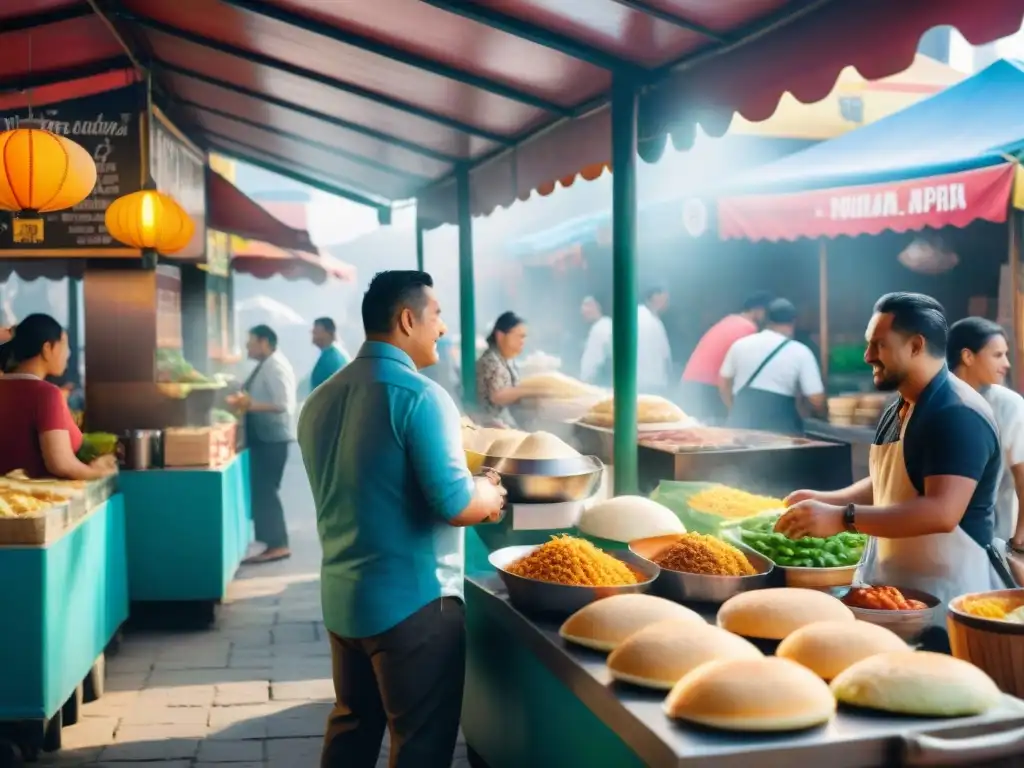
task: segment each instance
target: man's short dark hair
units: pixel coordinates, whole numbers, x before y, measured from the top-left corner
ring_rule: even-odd
[[[272,350],[276,350],[278,343],[278,337],[275,331],[265,324],[261,324],[253,327],[248,331],[250,335],[258,339],[266,341]]]
[[[314,326],[318,326],[328,333],[333,335],[336,334],[336,325],[332,318],[324,316],[326,317],[320,317],[314,320]]]
[[[883,296],[875,303],[874,312],[893,315],[892,329],[904,335],[921,335],[924,339],[927,352],[933,357],[945,357],[946,352],[948,328],[943,306],[935,299],[924,294],[907,292],[893,292]]]
[[[646,302],[661,294],[668,294],[668,289],[666,285],[662,284],[655,284],[648,287],[643,294],[643,300]]]
[[[783,298],[771,300],[766,309],[766,323],[774,325],[789,325],[794,324],[798,316],[798,312],[794,304],[788,300]]]
[[[430,273],[414,270],[391,270],[378,273],[373,277],[363,298],[361,310],[365,334],[386,334],[393,330],[403,308],[410,308],[418,317],[426,307],[427,299],[424,288],[433,287],[433,281]]]
[[[743,302],[742,311],[746,312],[756,309],[767,309],[774,299],[774,297],[769,291],[758,291],[750,296]]]

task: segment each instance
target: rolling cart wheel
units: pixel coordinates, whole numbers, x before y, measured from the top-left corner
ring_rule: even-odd
[[[83,682],[83,702],[90,703],[98,699],[104,694],[105,686],[105,654],[101,654],[96,661]]]
[[[82,708],[84,704],[84,681],[77,686],[72,694],[62,708],[62,721],[65,726],[71,726],[77,724],[80,718]]]
[[[25,762],[23,756],[22,751],[17,744],[12,741],[6,740],[0,740],[0,768],[22,768]]]
[[[62,738],[63,718],[62,711],[58,710],[55,715],[44,723],[44,728],[42,746],[43,752],[55,752],[60,750],[62,745]]]

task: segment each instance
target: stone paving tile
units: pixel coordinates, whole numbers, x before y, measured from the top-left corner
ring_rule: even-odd
[[[267,741],[267,761],[269,768],[298,768],[298,766],[314,766],[318,764],[322,746],[322,738],[303,738],[299,739],[282,739]]]
[[[268,679],[256,681],[225,683],[215,686],[214,706],[222,706],[256,704],[267,703],[270,698],[270,688]]]
[[[207,740],[200,744],[197,761],[202,762],[219,764],[244,761],[261,763],[264,759],[264,745],[261,741],[225,740]]]

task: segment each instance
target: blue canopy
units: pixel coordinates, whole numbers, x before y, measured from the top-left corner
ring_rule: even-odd
[[[780,193],[891,182],[958,172],[1001,164],[1024,149],[1024,63],[1001,59],[966,80],[899,112],[839,137],[810,147],[732,179],[726,188],[733,193]]]

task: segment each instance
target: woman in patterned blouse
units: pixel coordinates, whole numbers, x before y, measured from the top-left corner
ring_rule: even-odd
[[[520,376],[514,360],[522,351],[528,334],[524,319],[509,311],[500,315],[487,339],[488,348],[477,361],[476,368],[477,392],[484,425],[513,428],[517,425],[508,407],[518,402],[525,394],[518,388]]]

